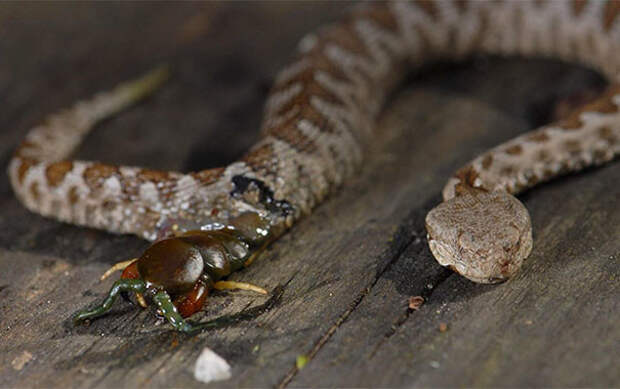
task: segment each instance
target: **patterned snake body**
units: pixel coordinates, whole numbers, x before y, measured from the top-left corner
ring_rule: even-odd
[[[16,195],[29,210],[70,223],[98,228],[117,233],[133,233],[151,241],[166,233],[171,222],[184,228],[215,228],[244,213],[253,212],[270,222],[272,235],[278,235],[319,203],[360,167],[366,145],[373,139],[373,125],[387,96],[411,69],[439,59],[458,59],[480,53],[489,54],[550,57],[584,64],[601,72],[614,84],[620,76],[620,1],[530,1],[524,2],[429,1],[381,3],[355,9],[345,20],[304,37],[295,60],[279,74],[266,104],[261,138],[242,159],[226,167],[185,174],[67,159],[91,128],[100,120],[128,106],[164,78],[160,71],[119,87],[50,117],[45,124],[31,130],[10,163],[9,173]],[[575,112],[564,121],[544,127],[514,139],[479,156],[451,177],[443,192],[444,202],[426,217],[430,248],[438,260],[476,282],[495,282],[513,274],[530,251],[532,243],[529,214],[512,195],[564,173],[612,160],[620,151],[620,88],[612,87],[599,100]]]

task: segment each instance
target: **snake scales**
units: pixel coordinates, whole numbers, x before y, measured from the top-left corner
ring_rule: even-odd
[[[590,1],[431,1],[376,3],[354,9],[346,19],[305,36],[293,61],[279,73],[266,104],[261,139],[238,161],[224,167],[185,174],[66,159],[98,121],[122,109],[150,91],[164,76],[157,71],[139,80],[125,84],[48,118],[46,122],[30,131],[10,162],[9,175],[16,195],[28,209],[59,220],[118,233],[133,233],[151,241],[166,233],[172,222],[184,228],[215,228],[244,213],[253,212],[268,220],[273,236],[278,235],[323,200],[361,165],[365,147],[373,138],[373,125],[386,97],[410,70],[439,59],[457,59],[480,53],[489,54],[550,57],[584,64],[603,73],[614,84],[620,76],[620,1]],[[453,175],[443,191],[444,203],[429,213],[427,220],[430,249],[441,264],[450,267],[476,282],[492,282],[512,276],[532,249],[530,217],[522,204],[512,195],[557,176],[611,160],[620,152],[620,87],[613,86],[597,100],[575,112],[565,119],[516,138],[479,156]]]

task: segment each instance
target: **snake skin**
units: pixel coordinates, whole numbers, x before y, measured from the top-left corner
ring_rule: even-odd
[[[153,241],[170,221],[207,225],[221,223],[248,210],[259,213],[275,227],[290,227],[297,219],[306,214],[360,167],[366,145],[373,139],[373,126],[387,96],[411,70],[437,59],[459,59],[475,53],[550,57],[584,64],[604,74],[614,84],[620,77],[620,1],[431,1],[376,3],[355,8],[346,19],[307,35],[300,43],[294,61],[280,72],[267,101],[260,139],[241,160],[224,167],[185,174],[67,159],[90,129],[101,119],[129,105],[135,98],[136,84],[125,84],[50,117],[44,124],[31,130],[15,153],[8,170],[15,194],[29,210],[67,222],[119,233],[132,233]],[[559,175],[611,160],[620,152],[620,88],[612,87],[600,99],[572,114],[568,119],[528,133],[486,152],[455,173],[442,192],[446,201],[457,195],[460,184],[487,191],[504,190],[513,194]]]

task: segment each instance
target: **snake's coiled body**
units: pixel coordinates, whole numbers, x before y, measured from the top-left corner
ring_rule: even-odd
[[[354,10],[347,19],[309,35],[301,41],[296,59],[279,74],[266,104],[261,140],[240,160],[222,168],[186,174],[101,164],[96,162],[65,160],[98,120],[128,105],[149,85],[158,81],[158,73],[118,88],[49,118],[48,122],[30,132],[10,163],[9,172],[15,193],[30,210],[71,223],[103,229],[118,233],[132,233],[153,241],[170,222],[197,226],[226,224],[229,219],[249,211],[268,219],[275,231],[282,231],[308,212],[361,166],[365,147],[373,138],[373,126],[386,97],[411,69],[438,59],[457,59],[480,53],[489,54],[550,57],[585,64],[603,73],[614,84],[620,77],[620,1],[508,1],[504,2],[450,1],[431,1],[380,3]],[[561,174],[608,161],[620,153],[620,88],[612,87],[603,97],[561,122],[553,124],[507,142],[473,160],[450,179],[443,193],[445,201],[463,193],[481,193],[505,192],[513,194]],[[472,252],[486,256],[469,233],[433,224],[433,217],[428,226],[434,255],[460,256],[464,233]],[[527,243],[521,240],[519,255],[528,255]],[[449,222],[460,218],[451,211],[443,214]],[[528,227],[529,219],[519,221],[517,230]],[[492,277],[472,275],[472,280],[489,281]],[[494,233],[494,227],[486,226],[485,234]],[[460,271],[459,264],[446,263]]]

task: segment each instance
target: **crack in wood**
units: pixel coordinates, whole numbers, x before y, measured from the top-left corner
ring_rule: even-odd
[[[381,278],[392,266],[397,261],[410,245],[417,241],[417,237],[416,233],[411,233],[411,227],[407,228],[406,222],[400,225],[394,236],[393,243],[386,251],[393,252],[392,256],[385,266],[376,273],[371,283],[358,294],[350,304],[348,309],[342,314],[338,318],[332,326],[320,337],[311,350],[306,356],[309,363],[338,329],[356,309],[364,299],[372,290]],[[285,388],[294,378],[300,370],[297,366],[293,366],[276,387],[279,389]]]
[[[369,356],[371,359],[375,355],[384,343],[390,339],[409,318],[416,310],[407,308],[405,312],[397,318],[386,332],[383,337],[375,346]],[[419,294],[424,300],[424,304],[428,303],[434,291],[447,280],[450,276],[454,274],[451,270],[445,269],[447,270],[441,273],[431,282],[427,283]]]

